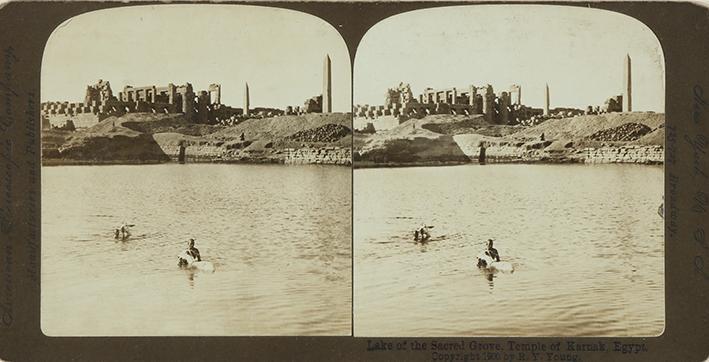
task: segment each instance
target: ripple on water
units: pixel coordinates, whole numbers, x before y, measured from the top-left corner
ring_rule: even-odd
[[[284,167],[265,165],[194,165],[107,166],[103,167],[55,167],[42,169],[42,328],[59,335],[93,334],[104,335],[160,335],[165,334],[214,335],[345,334],[350,332],[351,171],[347,168],[322,166]],[[176,255],[184,249],[189,238],[195,238],[202,257],[215,265],[215,274],[178,269]],[[114,240],[112,231],[124,222],[134,224],[132,237],[125,240]],[[107,324],[117,309],[123,316],[120,323]]]
[[[619,165],[588,167],[580,165],[494,165],[489,167],[452,167],[355,170],[355,313],[355,334],[362,336],[456,335],[603,336],[657,335],[664,327],[664,249],[662,219],[655,214],[663,191],[662,168]],[[475,268],[475,256],[483,249],[487,238],[492,238],[504,261],[513,263],[514,273],[485,273]],[[431,222],[433,237],[447,235],[440,240],[422,245],[408,242],[408,236],[420,222]],[[437,190],[427,193],[426,207],[421,207],[420,190]],[[460,188],[461,180],[469,180],[468,187]]]

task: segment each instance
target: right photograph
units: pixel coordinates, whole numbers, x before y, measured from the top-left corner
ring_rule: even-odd
[[[608,11],[578,7],[538,5],[470,5],[419,10],[395,15],[376,24],[365,34],[357,50],[354,66],[353,226],[354,240],[354,336],[408,337],[412,336],[659,336],[665,328],[664,155],[665,125],[664,59],[660,42],[648,27],[632,17]]]

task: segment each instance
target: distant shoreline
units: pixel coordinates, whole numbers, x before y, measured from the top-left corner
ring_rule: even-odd
[[[603,163],[599,162],[584,162],[576,160],[566,160],[562,161],[546,160],[540,160],[536,161],[528,160],[494,160],[488,159],[485,163],[481,164],[477,162],[399,162],[378,163],[370,161],[354,162],[353,167],[355,169],[395,168],[428,167],[457,166],[467,165],[484,166],[499,164],[514,164],[537,165],[594,165],[605,164],[628,165],[657,166],[662,166],[665,162],[607,162]]]
[[[348,167],[352,165],[347,165],[331,163],[321,163],[317,164],[313,163],[290,163],[271,161],[249,161],[233,160],[191,161],[189,160],[183,163],[173,160],[166,161],[146,160],[145,161],[139,160],[86,160],[64,159],[42,159],[41,166],[53,167],[64,166],[99,166],[122,165],[132,165],[136,166],[143,165],[174,164],[228,164],[251,165],[281,165],[285,166],[314,165],[333,166]]]
[[[346,114],[334,113],[317,113],[245,120],[235,125],[209,125],[192,123],[180,115],[174,116],[144,113],[130,113],[119,117],[110,117],[90,127],[75,130],[47,129],[42,130],[42,165],[48,166],[69,165],[131,165],[154,164],[185,161],[186,163],[287,164],[329,164],[349,166],[352,162],[351,143],[351,117]]]
[[[665,153],[664,142],[664,114],[640,112],[579,116],[547,120],[534,126],[524,126],[490,124],[479,116],[447,115],[440,114],[416,119],[410,119],[394,127],[369,134],[354,133],[353,168],[408,167],[465,164],[479,164],[478,160],[483,159],[485,164],[504,163],[531,164],[644,164],[653,165],[664,164]]]

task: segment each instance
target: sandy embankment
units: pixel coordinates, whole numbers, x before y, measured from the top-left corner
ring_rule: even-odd
[[[247,119],[234,126],[222,126],[195,124],[186,121],[182,115],[134,113],[118,117],[110,117],[92,127],[74,132],[51,130],[42,132],[43,164],[81,164],[152,163],[174,161],[178,160],[182,147],[187,162],[210,162],[283,163],[302,154],[308,154],[309,159],[301,163],[320,163],[351,164],[351,126],[350,115],[345,113],[315,114],[276,117],[263,119]],[[305,148],[310,152],[293,152]]]
[[[355,167],[375,167],[450,164],[477,162],[481,147],[485,146],[486,162],[543,162],[554,163],[577,162],[641,163],[654,164],[663,162],[664,148],[664,114],[648,112],[634,112],[584,116],[548,120],[538,125],[529,127],[487,124],[480,116],[463,116],[437,115],[407,121],[392,129],[370,135],[356,134],[354,155]]]

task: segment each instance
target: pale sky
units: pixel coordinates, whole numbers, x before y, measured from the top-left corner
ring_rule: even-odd
[[[222,87],[221,103],[236,107],[243,107],[244,81],[249,83],[251,107],[270,107],[283,108],[288,105],[303,105],[304,100],[322,93],[323,59],[328,53],[332,61],[332,90],[333,112],[350,112],[351,87],[349,54],[343,39],[333,27],[317,17],[289,10],[244,5],[151,5],[102,10],[83,14],[66,21],[53,32],[46,46],[42,66],[41,101],[61,101],[82,102],[87,85],[96,83],[99,79],[108,80],[115,95],[126,85],[141,86],[191,83],[196,90],[205,90],[210,83],[220,83]]]
[[[549,83],[551,107],[571,107],[584,108],[588,105],[601,105],[610,96],[622,94],[623,61],[627,53],[632,59],[633,110],[664,112],[664,59],[659,42],[650,29],[640,22],[628,16],[608,11],[575,7],[536,5],[480,5],[435,8],[404,13],[383,20],[368,31],[359,46],[355,57],[354,104],[383,105],[386,90],[402,82],[409,83],[416,98],[425,87],[466,89],[471,84],[481,86],[490,83],[497,94],[513,84],[522,85],[522,104],[542,108],[544,100],[544,85]]]

